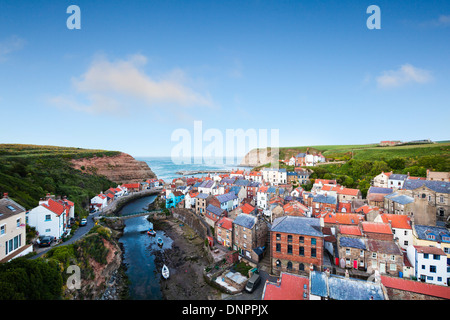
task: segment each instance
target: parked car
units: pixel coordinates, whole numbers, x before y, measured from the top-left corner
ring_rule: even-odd
[[[87,220],[88,219],[85,218],[81,219],[80,224],[80,226],[86,226],[87,222]]]
[[[43,247],[50,246],[53,241],[54,241],[54,237],[52,236],[42,236],[38,238],[39,247]]]
[[[256,273],[254,273],[248,281],[246,285],[245,290],[250,293],[254,291],[257,287],[261,281],[261,277]]]

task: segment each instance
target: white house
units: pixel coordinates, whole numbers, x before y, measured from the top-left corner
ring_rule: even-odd
[[[208,194],[210,195],[213,194],[213,189],[216,184],[216,182],[212,180],[206,180],[202,182],[201,182],[199,186],[198,187],[198,192]]]
[[[407,249],[407,256],[414,268],[416,278],[423,282],[446,286],[450,280],[450,273],[447,267],[447,257],[445,253],[442,249],[436,247],[424,246],[410,245]]]
[[[287,182],[287,173],[286,169],[282,168],[281,169],[271,168],[264,168],[260,171],[262,172],[262,177],[264,181],[270,183],[271,185],[286,184]]]
[[[394,239],[397,239],[399,245],[403,250],[407,250],[408,246],[412,244],[414,239],[410,216],[406,215],[396,214],[390,214],[384,213],[378,216],[373,220],[376,222],[389,223],[391,227],[394,237]]]
[[[91,209],[95,209],[96,211],[104,209],[107,205],[108,199],[105,195],[101,193],[92,198],[90,202],[91,204]]]
[[[404,174],[392,174],[389,176],[388,183],[388,188],[396,189],[400,189],[402,188],[405,181],[408,177],[408,175]]]
[[[389,178],[392,173],[392,171],[390,172],[386,172],[388,173],[383,172],[376,176],[374,178],[372,182],[373,186],[376,187],[385,188],[389,188]]]
[[[295,164],[296,160],[294,156],[293,156],[289,159],[288,164],[290,166],[295,166]]]
[[[262,209],[266,209],[268,208],[267,204],[269,199],[268,200],[269,195],[267,193],[268,187],[266,186],[261,186],[257,191],[257,207],[258,207]]]
[[[56,201],[47,197],[47,199],[39,202],[41,203],[36,207],[26,213],[28,226],[29,225],[36,228],[40,235],[48,235],[53,236],[59,240],[63,235],[66,232],[70,216],[71,206],[67,201],[61,200]]]

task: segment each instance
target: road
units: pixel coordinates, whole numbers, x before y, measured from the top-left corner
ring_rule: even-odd
[[[52,245],[49,247],[39,248],[35,248],[34,252],[38,253],[30,258],[33,259],[40,257],[46,252],[55,247],[63,245],[67,245],[72,243],[78,240],[91,230],[95,223],[93,218],[99,215],[100,212],[97,212],[90,215],[86,218],[88,223],[84,226],[80,226],[69,240]]]

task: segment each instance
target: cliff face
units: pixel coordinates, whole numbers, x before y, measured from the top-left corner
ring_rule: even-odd
[[[274,156],[272,156],[272,152],[270,150],[266,152],[266,149],[254,149],[247,153],[241,161],[240,167],[241,166],[245,166],[254,167],[263,165],[269,163],[273,163],[278,162],[278,154],[274,154]]]
[[[157,178],[145,161],[138,161],[131,156],[125,153],[120,153],[119,155],[87,158],[75,159],[71,160],[74,168],[90,174],[102,175],[108,178],[108,179],[117,183],[132,183],[141,182],[147,179]]]

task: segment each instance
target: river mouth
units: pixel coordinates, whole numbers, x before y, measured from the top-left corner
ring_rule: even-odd
[[[172,248],[172,240],[163,230],[155,230],[157,235],[153,236],[148,235],[147,232],[151,225],[146,216],[141,216],[124,220],[125,226],[123,233],[119,241],[122,245],[123,249],[123,263],[126,267],[126,272],[129,282],[128,287],[129,291],[128,295],[131,300],[163,300],[161,289],[161,266],[155,262],[155,253]],[[119,215],[129,213],[146,211],[149,204],[155,200],[157,196],[150,196],[141,198],[127,204],[120,210]],[[158,245],[157,241],[158,237],[163,238],[163,243],[162,247]]]

